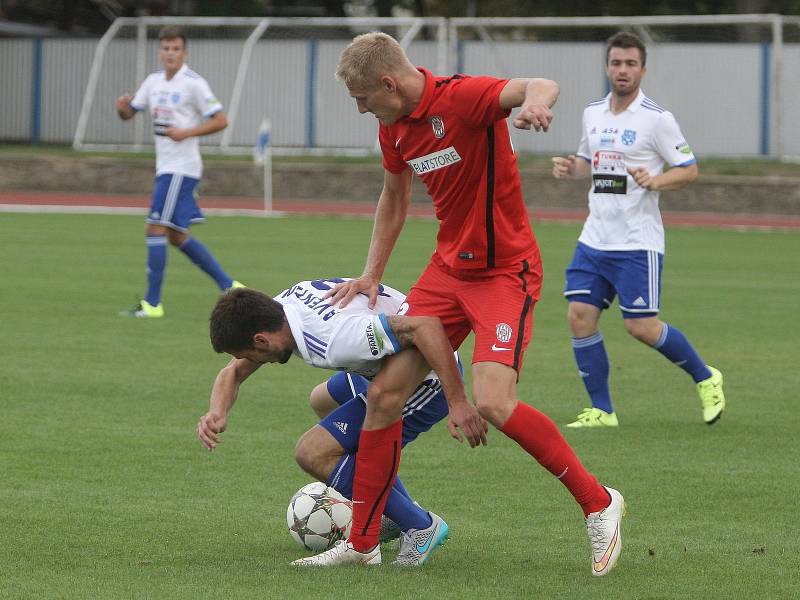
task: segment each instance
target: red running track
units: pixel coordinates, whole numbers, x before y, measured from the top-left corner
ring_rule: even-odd
[[[54,192],[26,192],[0,191],[0,212],[60,212],[143,213],[149,205],[149,196],[129,195],[62,193]],[[697,226],[721,228],[800,230],[800,216],[664,212],[663,217],[664,224],[684,226]],[[273,205],[273,211],[291,214],[353,215],[373,215],[375,203],[365,202],[276,200]],[[263,199],[244,197],[211,197],[203,196],[200,203],[203,210],[209,214],[259,214],[263,208]],[[533,220],[550,221],[580,222],[585,219],[587,212],[583,210],[549,209],[531,209]],[[434,218],[433,205],[412,204],[409,209],[409,216]]]

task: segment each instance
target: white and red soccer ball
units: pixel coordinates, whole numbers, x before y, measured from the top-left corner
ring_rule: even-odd
[[[313,482],[303,487],[291,498],[287,511],[287,525],[291,536],[300,547],[313,551],[323,551],[333,546],[336,541],[348,538],[352,524],[352,503],[332,488],[321,482]]]

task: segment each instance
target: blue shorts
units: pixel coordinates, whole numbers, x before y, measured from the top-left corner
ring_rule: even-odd
[[[319,425],[330,432],[348,454],[357,450],[360,434],[366,413],[366,403],[368,380],[358,375],[340,372],[329,379],[327,383],[328,392],[340,406],[320,421]],[[448,415],[448,406],[439,381],[430,379],[422,382],[406,403],[403,410],[402,444],[403,446],[417,438],[419,434],[429,430],[433,425]]]
[[[579,242],[574,253],[572,260],[566,271],[566,284],[564,295],[568,301],[576,301],[593,305],[603,310],[610,306],[617,295],[623,318],[639,318],[655,316],[659,312],[661,279],[663,260],[662,254],[652,250],[618,251],[603,251],[594,249]]]
[[[165,226],[183,232],[187,231],[191,224],[202,223],[205,219],[196,202],[196,188],[199,183],[199,179],[189,177],[177,174],[163,174],[156,177],[148,215],[146,222],[150,224]]]

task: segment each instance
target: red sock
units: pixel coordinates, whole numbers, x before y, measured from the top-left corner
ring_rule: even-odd
[[[383,429],[371,430],[362,430],[360,435],[353,486],[353,523],[349,540],[357,551],[364,552],[371,549],[379,543],[380,524],[385,505],[399,467],[402,437],[402,419]]]
[[[534,408],[522,402],[518,402],[513,412],[501,430],[506,435],[515,441],[541,464],[564,484],[582,508],[585,516],[605,508],[611,503],[608,494],[593,475],[588,472],[551,419]]]

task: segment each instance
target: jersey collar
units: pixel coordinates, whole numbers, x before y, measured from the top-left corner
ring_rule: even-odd
[[[410,119],[420,119],[424,117],[432,101],[435,87],[435,79],[431,72],[422,67],[416,67],[425,77],[425,83],[423,93],[419,103],[416,108],[408,117]]]
[[[289,324],[290,329],[294,338],[296,346],[295,354],[299,355],[303,360],[309,363],[311,362],[311,357],[306,347],[303,335],[303,326],[302,319],[295,307],[285,304],[283,306],[285,315]]]
[[[162,75],[165,81],[171,82],[176,81],[184,75],[188,69],[188,66],[185,62],[181,67],[170,80],[167,80],[166,74],[166,70],[162,70]]]
[[[636,113],[640,106],[645,96],[641,88],[640,87],[637,96],[632,103],[628,106],[624,112]],[[606,96],[605,111],[607,112],[611,112],[611,101],[612,93],[611,92]]]

